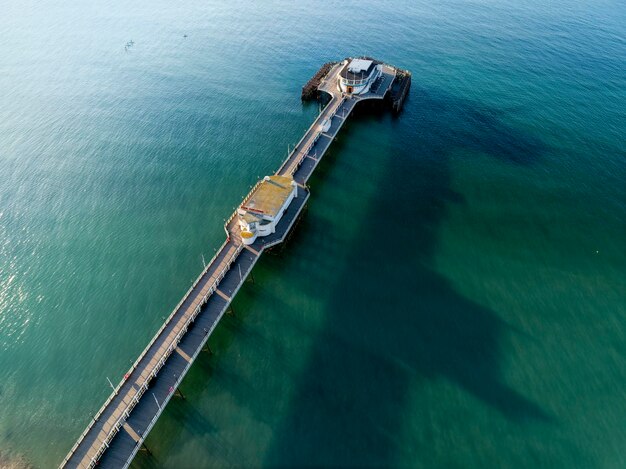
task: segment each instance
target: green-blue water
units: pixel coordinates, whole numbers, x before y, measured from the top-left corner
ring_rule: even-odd
[[[265,257],[234,302],[235,316],[224,319],[211,340],[214,356],[202,355],[181,386],[187,400],[173,400],[146,442],[154,456],[139,455],[134,467],[248,467],[269,466],[550,467],[613,468],[626,467],[626,8],[622,2],[410,1],[234,2],[8,2],[1,4],[0,36],[0,465],[56,466],[109,393],[106,377],[117,382],[175,305],[223,238],[222,222],[259,176],[273,172],[316,115],[317,106],[300,103],[300,88],[323,62],[363,53],[413,71],[413,88],[401,117],[358,115],[347,125],[313,179],[311,204],[293,239],[279,255]]]

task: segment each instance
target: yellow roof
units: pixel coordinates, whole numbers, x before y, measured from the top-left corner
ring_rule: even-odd
[[[276,216],[293,189],[292,182],[294,178],[287,176],[282,176],[274,175],[268,177],[269,180],[265,179],[258,185],[250,195],[247,201],[242,204],[241,208],[252,213],[257,213],[272,217]]]

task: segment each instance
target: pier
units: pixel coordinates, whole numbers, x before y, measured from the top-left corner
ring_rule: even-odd
[[[128,467],[139,450],[145,449],[144,441],[170,399],[176,396],[184,398],[178,387],[197,356],[205,350],[206,342],[264,251],[283,242],[294,226],[310,196],[307,182],[342,127],[358,103],[365,100],[388,100],[399,69],[379,62],[374,63],[376,72],[361,94],[343,93],[337,83],[349,63],[347,58],[344,62],[326,64],[327,70],[313,78],[318,91],[329,96],[330,100],[279,168],[275,175],[293,177],[297,184],[296,195],[277,225],[274,233],[260,238],[250,245],[243,245],[236,210],[225,223],[226,239],[178,304],[90,422],[59,466],[63,468]],[[402,100],[408,90],[402,89]]]

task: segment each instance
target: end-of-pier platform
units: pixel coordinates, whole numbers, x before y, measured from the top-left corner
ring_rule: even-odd
[[[245,205],[262,182],[260,181],[224,225],[227,238],[132,366],[122,374],[122,379],[87,426],[60,465],[61,468],[128,467],[169,401],[174,395],[179,394],[178,387],[197,356],[203,350],[208,339],[264,251],[283,242],[294,226],[310,196],[307,182],[357,104],[366,100],[389,100],[393,84],[400,90],[392,103],[405,99],[410,82],[405,78],[398,88],[397,77],[407,77],[407,73],[371,58],[361,58],[326,64],[308,85],[307,97],[322,93],[329,96],[330,100],[276,172],[272,182],[295,181],[293,196],[270,232],[257,238],[251,243],[243,243],[240,218],[249,207]]]

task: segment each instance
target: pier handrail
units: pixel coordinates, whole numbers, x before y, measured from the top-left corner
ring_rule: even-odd
[[[293,154],[296,150],[301,144],[309,135],[311,131],[315,126],[319,125],[318,120],[319,122],[320,117],[329,107],[334,102],[339,98],[337,96],[333,96],[327,104],[322,111],[305,132],[302,138],[298,142],[293,149],[286,160],[285,159],[275,174],[278,174],[284,170],[287,165],[291,162]],[[342,96],[339,103],[336,107],[339,108],[345,101],[345,97]],[[328,117],[330,118],[334,117],[334,114]]]
[[[161,326],[148,344],[130,368],[130,376],[135,369],[137,365],[145,355],[150,348],[158,338],[162,332],[169,323],[182,304],[188,297],[199,281],[206,273],[217,256],[224,248],[228,241],[226,240],[221,246],[196,280],[176,306],[166,320]],[[119,390],[128,379],[124,379],[117,385],[91,421],[88,426],[79,437],[77,441],[61,464],[62,467],[73,454],[82,441],[84,437],[89,431],[104,411],[108,405],[117,395]]]
[[[183,370],[179,375],[175,383],[172,387],[172,391],[167,394],[163,402],[157,404],[161,410],[167,405],[174,394],[174,390],[177,389],[184,378],[187,372],[192,365],[203,347],[198,347],[188,362]],[[140,441],[138,441],[123,467],[128,467],[131,463],[134,457],[141,447],[142,443],[144,439],[143,435],[147,435],[151,430],[160,416],[161,412],[157,412],[148,425],[142,436]],[[206,334],[203,343],[204,344],[219,322],[217,321],[212,324],[212,326]],[[243,248],[243,245],[239,245],[237,251],[233,256],[233,260],[240,253]],[[246,271],[246,276],[253,266],[252,264]],[[223,311],[220,316],[224,314]]]
[[[189,326],[200,311],[200,305],[198,305],[187,319],[176,335],[171,341],[166,351],[145,379],[126,407],[121,415],[109,431],[96,453],[92,458],[88,467],[91,468],[95,466],[99,458],[108,446],[108,444],[117,433],[133,409],[147,389],[149,381],[156,376],[164,364],[165,358],[169,357],[184,335],[187,331]],[[209,296],[213,294],[220,281],[224,278],[225,274],[241,251],[244,246],[240,244],[231,256],[226,265],[220,272],[209,289],[203,300],[203,304],[207,301]],[[185,374],[181,374],[173,388],[175,389]],[[194,287],[199,282],[195,281]],[[202,272],[207,272],[207,268]],[[213,261],[217,255],[221,250],[214,257]],[[124,380],[118,387],[123,384]],[[184,301],[182,300],[179,305]]]
[[[346,85],[352,86],[356,85],[360,85],[365,83],[368,81],[369,77],[368,77],[361,79],[357,80],[353,80],[343,79],[342,77],[342,83]]]
[[[292,156],[295,151],[300,145],[308,135],[312,128],[318,125],[319,115],[313,122],[306,130],[301,138],[287,157],[276,172],[278,175],[290,161]],[[332,97],[330,101],[326,105],[320,114],[324,113],[326,110],[337,97]]]
[[[225,233],[226,231],[227,236],[231,236],[229,231],[228,226],[232,220],[236,217],[238,212],[236,208],[227,220],[225,220],[224,227]],[[261,181],[257,181],[257,183],[253,186],[240,204],[240,206],[244,204],[249,200],[253,193],[258,187],[262,182],[262,179]],[[228,242],[228,238],[227,241],[225,242]]]
[[[137,366],[157,340],[179,310],[180,306],[189,298],[189,296],[199,282],[206,274],[219,254],[221,253],[229,242],[227,239],[220,247],[183,297],[179,302],[151,340],[130,368],[129,376],[121,380],[93,418],[87,428],[85,429],[62,462],[60,466],[64,466],[74,453],[77,448],[111,402],[118,394],[120,389],[131,377]],[[143,396],[143,387],[146,382],[153,378],[154,369],[144,381],[144,382],[131,401],[132,407],[129,403],[122,416],[116,422],[105,438],[97,454],[101,454],[104,446],[108,443],[119,429],[119,423],[126,413],[134,407],[133,402],[136,396]],[[235,257],[240,253],[242,247],[240,244],[237,249],[230,259],[226,266],[218,275],[211,286],[205,298],[205,303],[209,295],[213,293],[216,286],[223,277],[225,272],[230,266]],[[172,342],[177,339],[185,332],[190,322],[189,318],[170,344],[170,346],[164,356],[169,356],[173,350],[170,350]],[[157,365],[158,366],[157,373],[162,366],[162,358]],[[196,310],[190,317],[195,319],[197,312]]]

